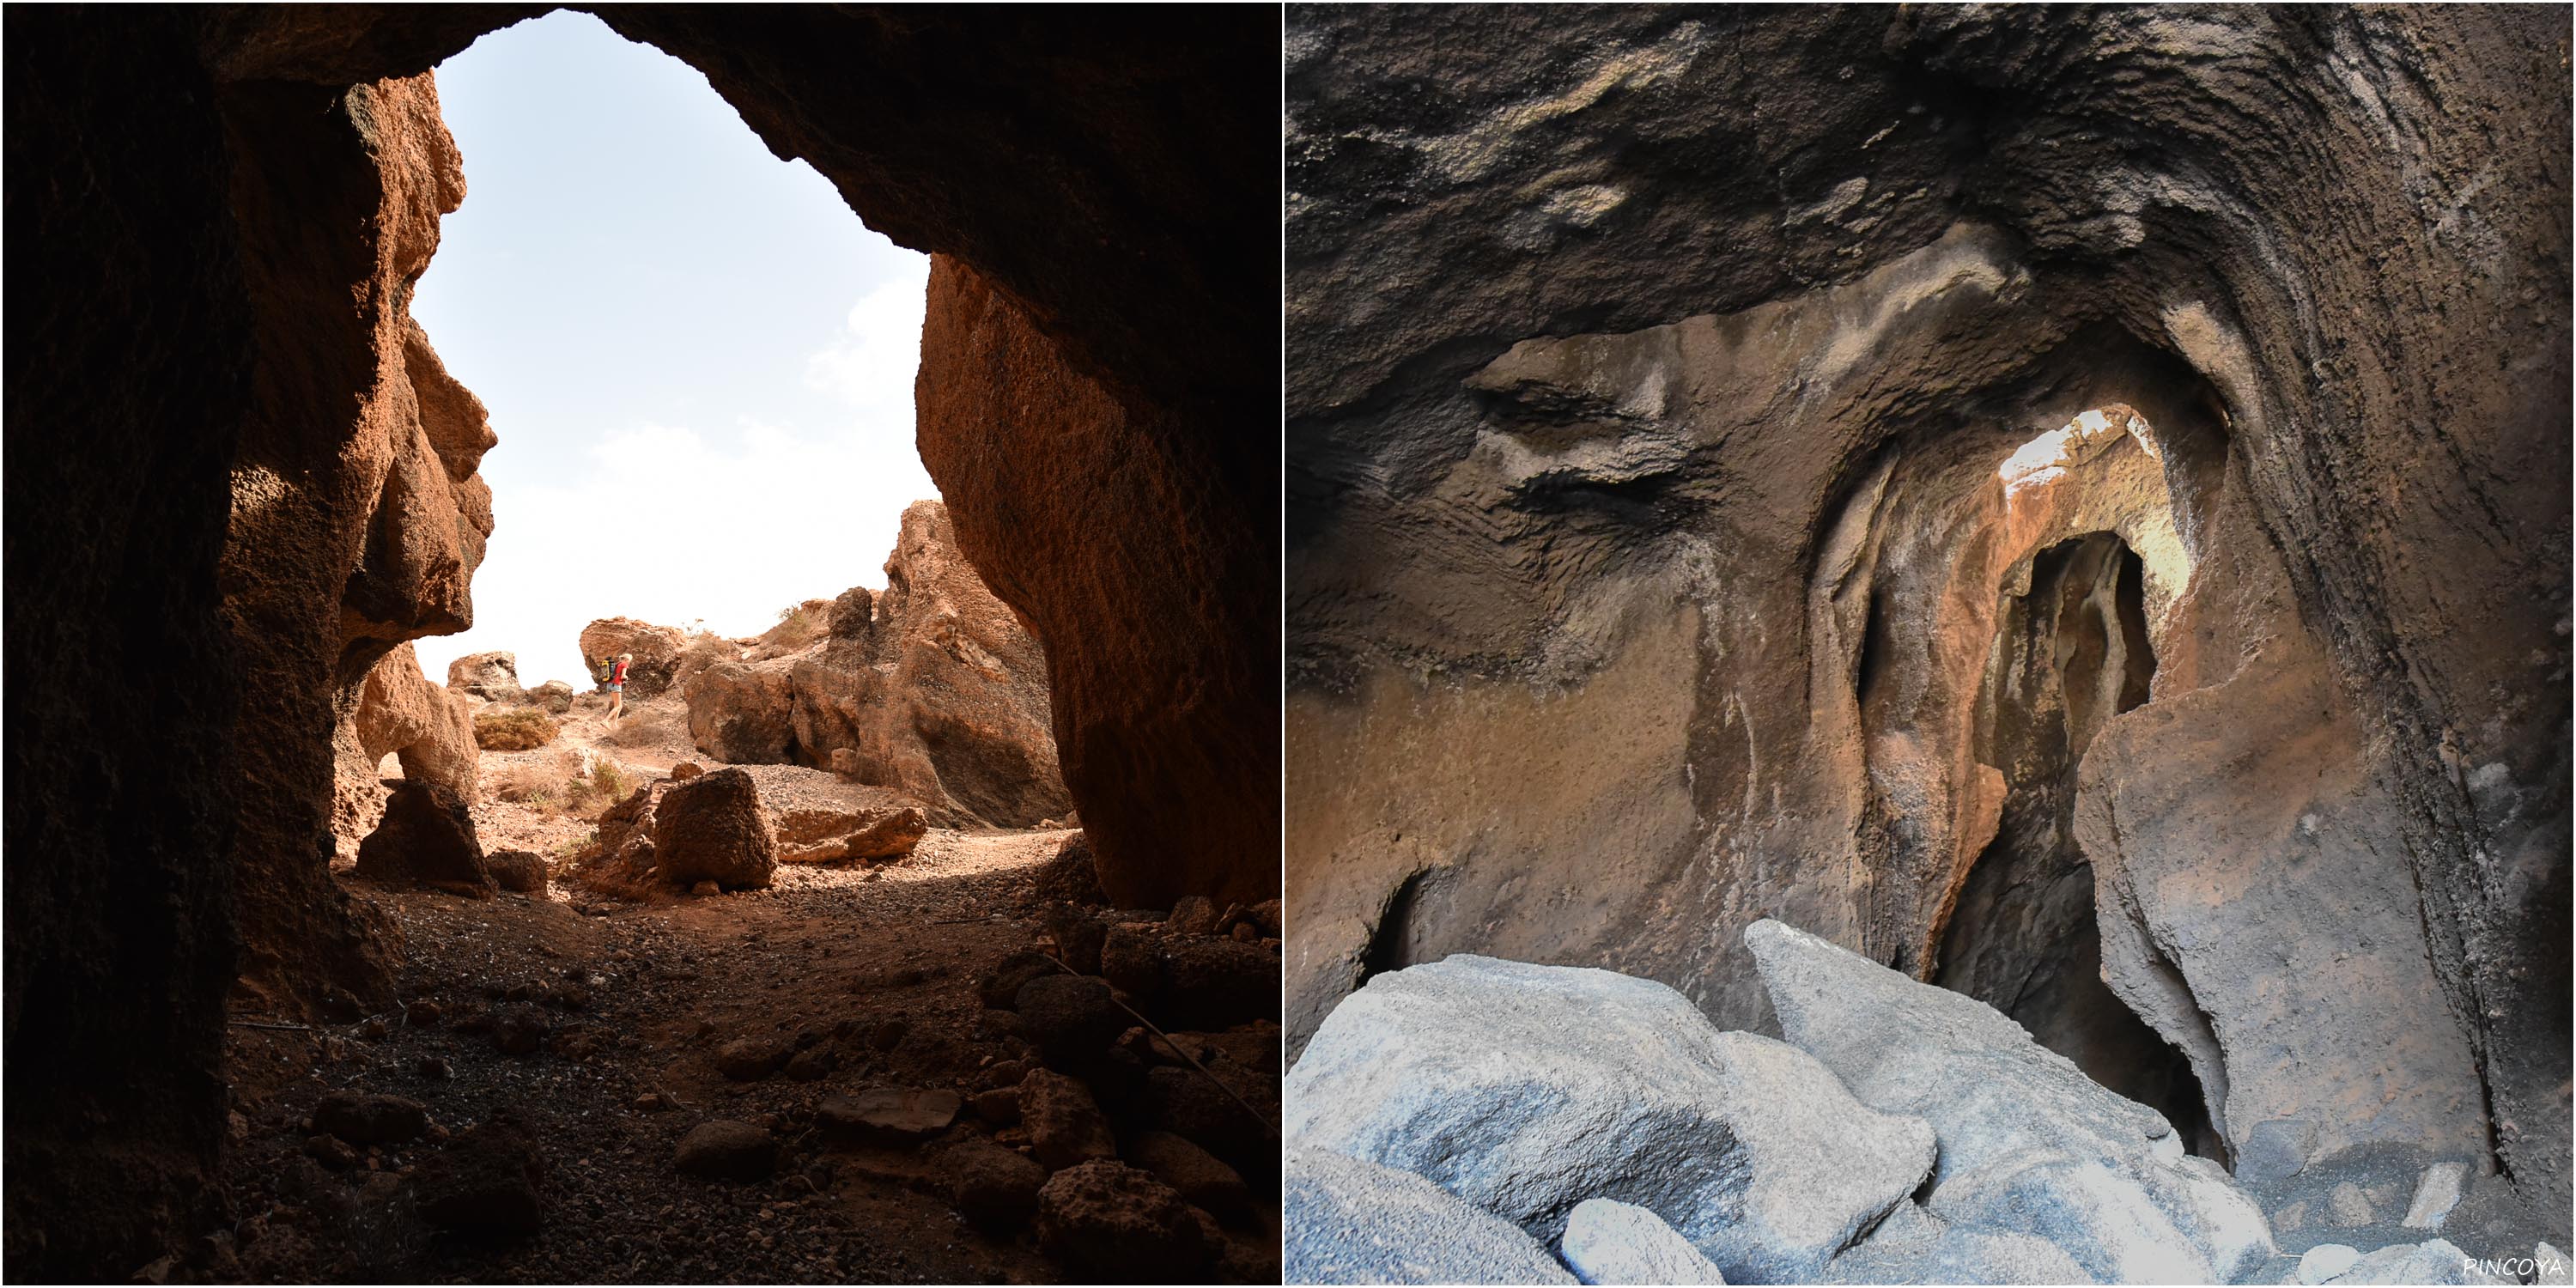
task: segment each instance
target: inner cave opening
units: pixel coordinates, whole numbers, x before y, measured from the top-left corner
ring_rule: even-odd
[[[2078,770],[2084,751],[2111,718],[2146,703],[2156,663],[2146,626],[2142,560],[2118,534],[2097,531],[2058,543],[2035,555],[2027,593],[2006,596],[1987,670],[1977,729],[1979,759],[2003,771],[2008,789],[1997,834],[1974,863],[1943,934],[1935,983],[1991,1004],[2108,1089],[2164,1113],[2192,1153],[2224,1161],[2224,1145],[2210,1123],[2201,1086],[2184,1054],[2133,1013],[2103,981],[2093,871],[2071,832]]]

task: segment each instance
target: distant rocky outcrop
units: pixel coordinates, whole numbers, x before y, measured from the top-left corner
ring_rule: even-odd
[[[385,806],[386,792],[377,769],[386,754],[398,755],[405,778],[436,783],[470,804],[480,798],[478,747],[466,700],[426,678],[408,641],[381,659],[356,687],[352,704],[335,728],[333,742],[336,760],[332,831],[341,854],[354,854],[359,841],[375,828]]]
[[[862,783],[895,789],[925,802],[934,823],[1029,827],[1072,810],[1051,733],[1045,652],[1015,612],[995,598],[955,549],[948,512],[939,502],[923,501],[906,508],[883,593],[855,587],[828,604],[812,600],[759,640],[689,645],[689,655],[730,654],[689,671],[685,689],[692,740],[707,756],[737,764],[790,763],[837,770]],[[791,625],[808,622],[802,648]]]
[[[598,619],[585,626],[578,637],[581,652],[596,680],[620,654],[632,654],[625,685],[625,695],[632,701],[656,696],[672,688],[683,652],[690,640],[679,628],[659,626],[629,618]]]
[[[450,691],[496,702],[513,703],[526,700],[526,693],[516,672],[514,654],[507,651],[490,651],[461,656],[450,662],[446,684]]]

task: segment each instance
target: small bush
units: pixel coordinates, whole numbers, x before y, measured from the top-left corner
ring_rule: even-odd
[[[633,790],[633,784],[616,761],[602,757],[595,761],[590,776],[590,782],[593,790],[612,804],[622,800]]]
[[[541,747],[555,738],[560,730],[554,720],[541,710],[524,706],[479,713],[474,720],[476,743],[483,750],[518,751]]]

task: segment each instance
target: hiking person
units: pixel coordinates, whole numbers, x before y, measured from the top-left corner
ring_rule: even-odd
[[[605,686],[611,697],[611,705],[605,720],[612,723],[619,719],[622,712],[622,692],[632,654],[620,653],[610,669]]]

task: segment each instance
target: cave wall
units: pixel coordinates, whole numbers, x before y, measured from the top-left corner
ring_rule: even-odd
[[[2399,1140],[2505,1169],[2542,1212],[2567,1211],[2568,15],[2557,11],[1734,9],[1452,10],[1290,8],[1287,37],[1289,862],[1291,1052],[1373,958],[1468,952],[1611,967],[1667,981],[1730,1027],[1768,1021],[1737,932],[1774,915],[1929,978],[1968,875],[2003,821],[2005,775],[1978,755],[1979,702],[2004,607],[2047,544],[2113,530],[2141,556],[2156,667],[2148,702],[2104,722],[2083,756],[2069,828],[2093,869],[2104,984],[2189,1061],[2229,1146],[2261,1128],[2316,1158],[2361,1141]],[[2002,467],[2033,438],[2111,404],[2135,409],[2146,431],[2100,439],[2051,486],[2013,490]]]
[[[466,584],[492,520],[468,460],[490,445],[477,408],[415,340],[402,306],[453,197],[425,71],[484,33],[543,11],[522,5],[222,7],[8,11],[10,230],[17,235],[8,385],[9,973],[8,1271],[13,1278],[121,1278],[208,1219],[224,1104],[219,1074],[224,993],[239,979],[244,1006],[296,1010],[367,999],[390,979],[384,937],[327,884],[334,728],[368,669],[400,640],[464,625]],[[971,266],[1024,316],[1029,372],[984,367],[989,395],[1080,375],[1118,406],[1054,457],[1063,468],[1115,474],[1133,457],[1164,460],[1202,547],[1131,567],[1147,584],[1134,599],[1048,600],[1042,571],[1079,555],[1032,548],[1021,612],[1066,624],[1048,650],[1098,675],[1163,664],[1201,668],[1156,689],[1186,699],[1159,724],[1126,731],[1115,702],[1057,725],[1105,768],[1074,789],[1084,815],[1123,816],[1206,792],[1097,843],[1104,883],[1134,903],[1192,886],[1230,892],[1275,869],[1276,323],[1275,14],[1255,8],[1144,14],[602,5],[609,24],[699,66],[779,155],[810,159],[873,228]],[[1125,550],[1178,541],[1167,514],[1083,516]],[[1180,764],[1140,741],[1179,732],[1181,746],[1238,750],[1238,760],[1165,784]],[[1020,546],[960,536],[989,583],[1012,584]],[[959,523],[1002,500],[941,479]],[[1018,431],[1007,399],[976,440],[1007,445]],[[1130,652],[1139,606],[1168,647]]]
[[[226,532],[230,451],[249,404],[249,310],[231,238],[221,124],[205,109],[213,88],[184,34],[147,12],[11,8],[0,21],[5,78],[10,304],[5,383],[6,571],[6,921],[5,1272],[13,1280],[70,1281],[131,1274],[144,1232],[196,1227],[214,1214],[202,1177],[223,1133],[225,1093],[217,1058],[236,942],[229,909],[237,791],[229,734],[244,689],[219,613],[216,568]]]
[[[461,160],[440,116],[433,79],[426,73],[334,89],[278,79],[224,84],[215,95],[232,163],[232,209],[254,315],[253,409],[241,427],[231,468],[233,507],[220,574],[234,650],[259,701],[242,708],[233,748],[243,776],[234,897],[244,950],[236,994],[247,1012],[302,1016],[321,1003],[378,1010],[392,1004],[393,947],[372,908],[348,898],[328,872],[341,777],[336,731],[358,709],[365,679],[400,643],[471,627],[470,581],[493,527],[489,488],[475,472],[494,439],[479,401],[449,377],[408,308],[413,287],[437,249],[439,220],[466,196]]]

